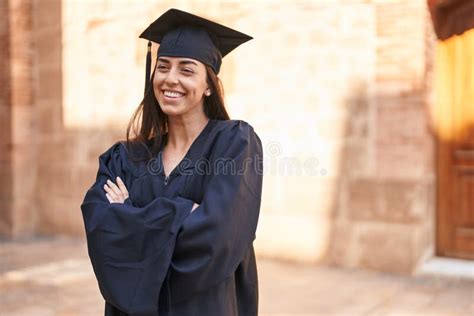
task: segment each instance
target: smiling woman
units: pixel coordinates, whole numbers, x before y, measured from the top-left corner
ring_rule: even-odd
[[[252,37],[200,17],[172,8],[156,20],[143,32],[142,37],[160,44],[152,76],[147,66],[145,97],[133,115],[127,130],[127,141],[116,143],[99,157],[99,168],[96,181],[88,191],[81,206],[86,230],[89,254],[100,289],[105,301],[105,316],[182,315],[230,316],[239,315],[251,316],[258,314],[258,285],[256,263],[253,245],[260,207],[262,183],[262,148],[260,139],[248,123],[237,120],[230,120],[224,105],[222,87],[218,78],[222,57]],[[151,54],[148,50],[147,65]]]

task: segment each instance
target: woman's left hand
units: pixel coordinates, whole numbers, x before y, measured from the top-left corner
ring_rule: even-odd
[[[107,182],[104,186],[104,190],[106,191],[106,196],[110,203],[124,203],[124,202],[129,196],[129,195],[128,191],[120,177],[116,177],[117,184],[110,180],[107,180]]]

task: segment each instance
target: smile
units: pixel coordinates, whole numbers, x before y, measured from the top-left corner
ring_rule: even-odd
[[[163,90],[163,92],[164,96],[170,98],[174,98],[174,99],[183,97],[186,94],[179,92],[175,91]]]

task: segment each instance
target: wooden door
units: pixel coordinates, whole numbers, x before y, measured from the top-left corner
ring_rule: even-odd
[[[435,63],[435,91],[437,134],[437,251],[436,255],[468,259],[474,259],[474,64],[473,60],[474,52],[474,28],[460,36],[454,36],[444,41],[438,42]]]

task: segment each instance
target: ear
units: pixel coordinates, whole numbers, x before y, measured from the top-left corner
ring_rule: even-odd
[[[210,96],[211,95],[211,91],[209,87],[208,89],[206,89],[204,93],[206,97],[207,96]]]

